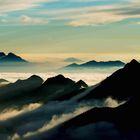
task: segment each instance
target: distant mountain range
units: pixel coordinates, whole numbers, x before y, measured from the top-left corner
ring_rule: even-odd
[[[17,63],[25,63],[29,62],[25,60],[19,56],[18,56],[13,53],[8,53],[7,56],[4,52],[0,52],[0,63],[14,63],[12,62]]]
[[[65,59],[64,62],[68,62],[75,63],[82,62],[82,60],[72,57]]]
[[[124,62],[120,61],[102,61],[98,62],[93,60],[94,61],[91,61],[81,64],[74,63],[69,65],[63,68],[66,68],[64,69],[75,68],[85,68],[100,67],[110,67],[119,66],[123,66],[126,64]]]

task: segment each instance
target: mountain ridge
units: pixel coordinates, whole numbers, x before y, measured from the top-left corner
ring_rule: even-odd
[[[93,60],[91,61],[89,61],[81,64],[73,63],[64,67],[64,69],[73,68],[85,68],[100,67],[111,67],[120,66],[124,66],[125,64],[125,63],[119,60],[113,61],[98,61],[100,62]]]
[[[0,52],[0,63],[10,63],[14,62],[17,63],[15,62],[20,63],[28,63],[28,61],[24,59],[17,55],[15,55],[15,54],[11,52],[6,55],[4,52]]]

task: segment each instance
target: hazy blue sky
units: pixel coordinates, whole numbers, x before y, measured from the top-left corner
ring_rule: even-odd
[[[83,58],[108,59],[122,59],[128,60],[134,57],[140,59],[140,0],[0,0],[0,50],[7,52],[12,51],[21,55],[29,59],[37,59],[39,56],[42,61],[46,57],[67,57],[71,56]]]

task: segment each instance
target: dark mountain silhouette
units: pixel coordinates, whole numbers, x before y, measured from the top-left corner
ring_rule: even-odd
[[[83,82],[77,82],[77,83],[74,81],[68,78],[66,78],[62,75],[58,75],[58,76],[50,78],[47,79],[38,90],[38,92],[44,95],[45,95],[46,98],[42,99],[46,102],[50,100],[64,100],[68,99],[67,100],[78,94],[82,92],[87,88],[87,84]]]
[[[94,61],[90,61],[82,64],[78,64],[74,63],[69,65],[65,67],[65,69],[70,68],[85,68],[100,67],[111,67],[120,66],[118,67],[123,66],[126,64],[120,61],[104,61],[106,62],[102,61],[98,62],[93,60]]]
[[[62,75],[61,74],[54,77],[50,78],[49,78],[43,83],[42,88],[46,87],[46,85],[53,85],[51,84],[56,85],[56,84],[59,85],[63,85],[61,86],[66,85],[70,85],[76,83],[74,81],[68,78],[66,78]]]
[[[18,80],[14,83],[11,83],[4,87],[0,88],[0,91],[1,95],[6,93],[7,94],[10,92],[14,92],[20,90],[26,91],[27,90],[28,92],[29,89],[41,86],[41,85],[43,82],[42,78],[41,78],[38,76],[34,75],[25,80]]]
[[[131,100],[126,103],[115,108],[104,107],[102,108],[94,108],[81,114],[78,116],[70,120],[63,124],[63,126],[66,130],[66,128],[75,127],[79,127],[90,124],[96,123],[102,121],[112,122],[124,127],[126,125],[128,126],[125,128],[129,128],[130,126],[126,124],[123,123],[126,122],[128,123],[133,121],[128,121],[127,119],[131,120],[130,119],[131,116],[133,119],[132,115],[138,111],[134,109],[136,108],[139,103]],[[135,120],[135,119],[133,120],[134,122]],[[135,125],[137,125],[136,123]]]
[[[4,52],[0,52],[0,58],[6,56]]]
[[[71,57],[66,59],[65,58],[64,62],[72,62],[70,63],[77,62],[82,62],[82,60],[75,58]]]
[[[33,99],[33,94],[36,89],[42,85],[43,81],[41,78],[35,75],[34,75],[29,78],[25,80],[17,80],[15,83],[11,83],[7,85],[0,87],[0,110],[2,110],[4,108],[12,106],[23,105],[27,103],[33,102],[34,98]],[[32,98],[29,97],[31,96]]]
[[[88,87],[88,85],[82,80],[80,80],[75,84],[80,85],[83,87]]]
[[[2,53],[1,55],[3,55],[3,57],[0,57],[0,63],[6,63],[10,62],[8,63],[13,62],[24,63],[22,62],[26,63],[27,61],[23,59],[19,56],[15,55],[14,53],[10,53],[7,55],[6,55]]]
[[[68,94],[64,94],[54,99],[59,101],[68,100],[77,95],[85,91],[88,87],[88,86],[84,81],[80,80],[78,82],[73,85],[73,86],[68,89],[70,91],[65,92]]]
[[[80,66],[85,67],[100,66],[98,67],[102,66],[100,67],[104,66],[102,67],[107,66],[123,66],[126,64],[120,61],[105,61],[107,62],[102,61],[98,62],[93,60],[94,61],[90,61],[80,65]]]
[[[81,99],[92,99],[94,98],[99,99],[106,98],[110,96],[114,98],[119,100],[123,100],[129,98],[134,95],[139,93],[136,92],[139,90],[139,86],[140,86],[139,82],[135,82],[140,80],[140,65],[136,60],[132,60],[131,62],[125,65],[125,67],[119,70],[114,73],[109,77],[102,81],[97,87],[84,97]]]
[[[31,103],[38,102],[46,103],[49,101],[63,100],[67,100],[78,94],[79,94],[84,91],[87,87],[87,84],[82,81],[77,82],[77,83],[68,78],[66,78],[62,75],[59,75],[55,77],[49,78],[43,83],[43,79],[35,75],[34,75],[29,78],[25,80],[19,80],[14,83],[9,84],[3,87],[0,87],[0,108],[1,110],[7,107],[14,106],[20,106]]]

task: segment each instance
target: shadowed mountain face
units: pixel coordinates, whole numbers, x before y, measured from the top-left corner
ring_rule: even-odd
[[[24,105],[28,103],[40,102],[45,103],[52,100],[67,100],[78,94],[82,92],[88,87],[87,84],[82,81],[77,82],[77,83],[68,78],[63,77],[65,76],[60,75],[48,79],[43,83],[43,79],[35,75],[34,75],[29,78],[25,80],[19,80],[14,83],[9,84],[2,87],[0,87],[0,108],[1,110],[7,107],[14,106],[19,106],[17,107]]]
[[[93,138],[96,140],[102,140],[106,139],[111,140],[113,139],[118,140],[116,139],[123,140],[139,140],[140,138],[140,113],[139,109],[137,109],[140,104],[140,98],[136,98],[134,97],[126,103],[116,108],[106,108],[108,107],[100,108],[94,108],[66,122],[65,122],[61,125],[55,130],[53,131],[54,133],[50,135],[46,136],[46,139],[52,140],[50,139],[56,140],[56,138],[62,139],[62,140],[66,139],[73,140],[79,140],[87,138],[88,140],[92,140]],[[86,134],[86,136],[82,137],[82,133]],[[112,126],[108,128],[109,123]],[[77,132],[77,137],[75,133]],[[98,133],[97,129],[98,130],[100,131]],[[89,133],[90,137],[88,135]]]
[[[14,83],[11,83],[7,85],[0,87],[0,109],[3,109],[7,107],[20,105],[28,103],[33,102],[33,100],[30,100],[30,96],[34,97],[33,96],[33,94],[32,96],[33,91],[39,87],[40,87],[43,82],[43,80],[39,77],[34,75],[29,78],[25,80],[19,80]]]
[[[27,61],[18,56],[13,53],[8,53],[10,54],[6,55],[2,52],[0,54],[0,63],[5,63],[6,61],[6,63],[10,62],[8,63],[13,62],[23,63],[24,61],[24,63],[27,62]]]
[[[97,87],[84,97],[80,100],[88,99],[92,99],[94,98],[98,99],[107,98],[109,96],[110,96],[116,99],[121,100],[127,99],[130,98],[130,97],[138,94],[139,87],[140,85],[138,81],[140,80],[140,65],[136,60],[132,60],[131,62],[125,65],[125,67],[117,71],[100,83]]]
[[[140,113],[138,109],[137,111],[137,108],[140,104],[140,97],[133,97],[127,102],[122,105],[118,106],[120,107],[112,108],[105,107],[103,108],[94,108],[78,116],[73,119],[70,120],[63,124],[64,129],[65,128],[72,127],[78,127],[91,124],[92,123],[102,122],[106,121],[107,122],[113,123],[118,126],[116,127],[122,130],[136,130],[136,129],[140,130]]]
[[[82,92],[88,87],[86,83],[82,82],[77,82],[77,83],[74,81],[68,78],[66,78],[62,75],[58,75],[58,76],[51,78],[47,79],[41,86],[38,90],[38,92],[43,94],[48,98],[44,99],[45,102],[51,100],[64,100],[69,99],[74,96],[80,93],[81,92]]]

